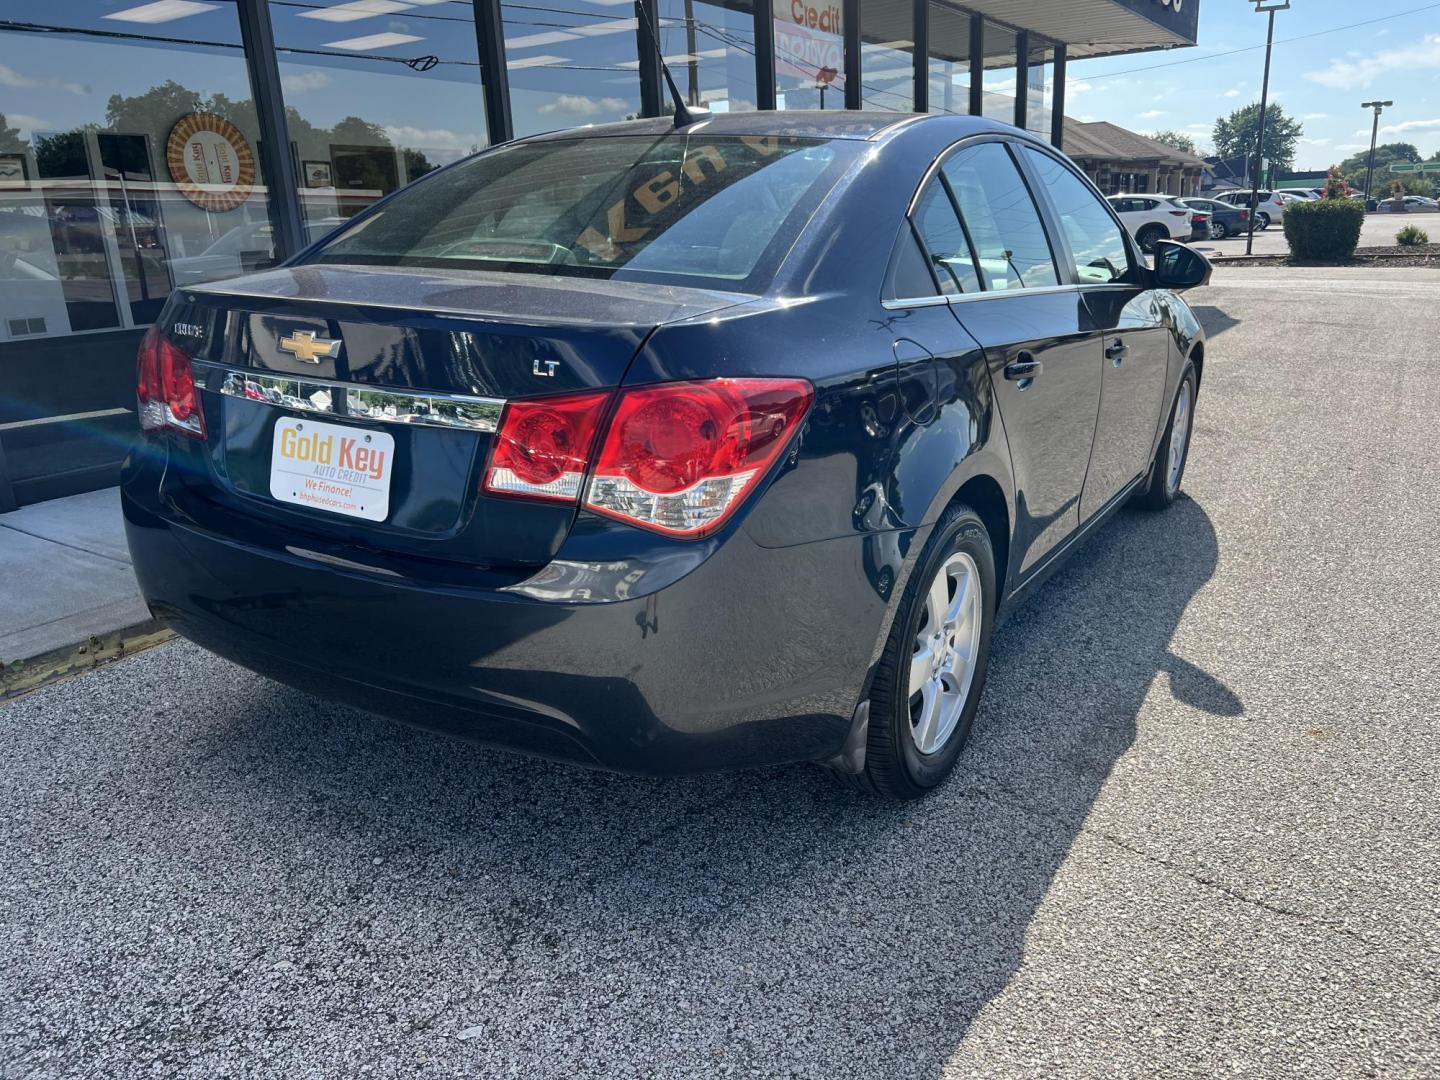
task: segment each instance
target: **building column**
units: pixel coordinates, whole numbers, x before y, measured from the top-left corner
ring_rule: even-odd
[[[1067,66],[1067,46],[1061,42],[1054,46],[1054,53],[1051,130],[1050,141],[1057,150],[1063,149],[1066,72]]]
[[[491,145],[509,141],[514,138],[514,130],[503,36],[503,23],[500,0],[473,0],[474,20],[478,46],[488,134]]]
[[[636,34],[641,103],[641,115],[647,117],[658,117],[666,112],[664,105],[665,95],[659,61],[658,13],[652,26],[650,13],[653,9],[647,6],[652,0],[635,0]]]
[[[755,42],[755,56],[757,87],[757,108],[761,110],[775,110],[777,105],[774,45],[774,32],[771,0],[755,0],[753,8],[753,18]]]
[[[842,0],[843,46],[842,64],[844,79],[844,105],[846,109],[859,110],[862,104],[861,36],[860,27],[860,0]]]
[[[970,21],[969,34],[969,60],[970,68],[969,111],[971,115],[983,115],[984,41],[984,21],[981,15],[973,14]]]
[[[1028,31],[1016,31],[1015,38],[1016,46],[1015,50],[1016,90],[1014,102],[1014,125],[1025,130],[1028,118],[1028,77],[1030,57]]]
[[[289,258],[308,246],[299,201],[299,187],[296,165],[291,151],[268,0],[239,0],[237,6],[243,49],[253,92],[260,141],[262,177],[269,193],[268,203],[275,256],[279,259]]]
[[[928,64],[929,56],[928,43],[929,11],[928,0],[913,0],[913,44],[912,48],[914,69],[913,82],[913,109],[919,113],[928,112]]]

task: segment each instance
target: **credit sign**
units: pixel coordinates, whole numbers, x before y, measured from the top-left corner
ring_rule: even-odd
[[[395,439],[386,433],[292,418],[278,419],[274,431],[270,488],[276,500],[378,522],[387,518]]]

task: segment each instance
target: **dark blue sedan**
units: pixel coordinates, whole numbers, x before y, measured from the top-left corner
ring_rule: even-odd
[[[540,136],[497,147],[433,173],[383,201],[276,271],[177,291],[141,347],[138,388],[145,434],[125,465],[124,508],[136,573],[154,614],[205,648],[298,688],[464,737],[607,768],[661,774],[792,761],[820,761],[868,790],[908,798],[936,786],[954,765],[977,712],[996,615],[1025,595],[1122,504],[1165,509],[1180,488],[1205,352],[1199,324],[1176,292],[1209,278],[1204,257],[1165,241],[1149,269],[1102,197],[1062,154],[1014,128],[971,117],[758,112],[720,115],[681,127],[653,119]]]

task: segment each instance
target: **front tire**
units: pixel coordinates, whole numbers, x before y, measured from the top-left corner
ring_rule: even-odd
[[[1260,231],[1267,230],[1271,223],[1271,220],[1268,214],[1262,212],[1257,214],[1257,226]]]
[[[985,680],[997,601],[995,563],[990,538],[981,517],[968,507],[957,503],[942,516],[907,585],[872,683],[865,770],[850,780],[864,791],[899,799],[916,799],[934,789],[948,776],[968,739]]]
[[[1133,498],[1135,505],[1151,510],[1162,510],[1172,505],[1179,494],[1193,430],[1194,405],[1198,388],[1198,379],[1193,363],[1187,361],[1175,397],[1169,419],[1151,464],[1146,483]]]

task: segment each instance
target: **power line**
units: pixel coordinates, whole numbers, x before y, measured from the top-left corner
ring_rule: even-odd
[[[1263,49],[1265,45],[1261,44],[1158,64],[1095,75],[1084,75],[1084,81],[1093,81],[1215,59]],[[1383,22],[1426,11],[1440,8],[1440,1],[1384,16],[1275,41],[1274,45],[1288,44],[1334,33]]]

